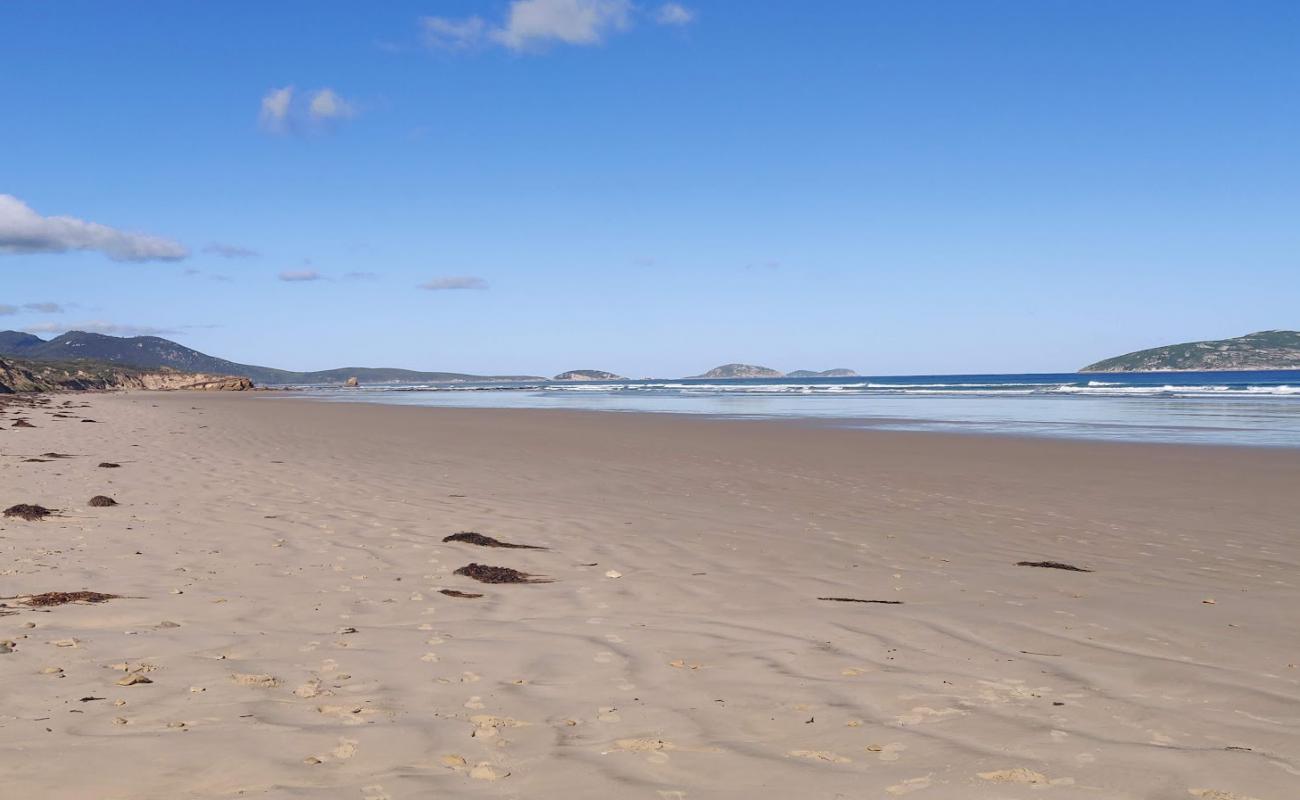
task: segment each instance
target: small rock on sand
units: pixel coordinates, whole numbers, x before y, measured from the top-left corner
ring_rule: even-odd
[[[133,673],[122,678],[117,681],[117,685],[124,686],[130,686],[140,684],[149,684],[153,682],[151,679],[144,675],[137,673]]]

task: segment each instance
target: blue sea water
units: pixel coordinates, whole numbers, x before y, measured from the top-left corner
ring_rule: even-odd
[[[730,418],[809,419],[847,427],[1134,441],[1285,447],[1300,447],[1300,369],[1295,371],[891,376],[841,378],[704,380],[698,379],[568,383],[475,383],[365,386],[356,389],[302,387],[309,396],[322,400],[455,407],[577,409],[606,411],[703,414]]]

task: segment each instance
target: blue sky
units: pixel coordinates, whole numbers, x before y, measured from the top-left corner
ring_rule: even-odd
[[[74,327],[161,334],[223,358],[297,369],[358,365],[537,374],[593,367],[634,375],[682,375],[734,360],[809,370],[845,366],[873,374],[1063,370],[1143,346],[1300,326],[1300,48],[1300,5],[1292,2],[1044,0],[669,3],[596,0],[179,3],[86,1],[0,3],[0,281],[0,327],[51,333]]]

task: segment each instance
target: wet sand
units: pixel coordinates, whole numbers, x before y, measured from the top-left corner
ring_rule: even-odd
[[[27,502],[59,511],[40,521],[0,518],[0,687],[0,795],[33,798],[755,798],[1295,798],[1300,777],[1300,452],[885,433],[655,415],[337,405],[253,395],[135,393],[54,397],[47,407],[0,409],[0,508]],[[106,602],[27,607],[19,596],[78,589],[121,595]],[[524,572],[536,582],[486,583],[455,572],[472,563]],[[443,538],[463,530],[541,549],[487,547]],[[1060,561],[1090,572],[1016,565],[1021,561]],[[96,494],[120,505],[89,507]]]

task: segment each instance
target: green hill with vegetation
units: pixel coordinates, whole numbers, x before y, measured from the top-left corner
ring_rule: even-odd
[[[1300,369],[1300,331],[1270,330],[1228,339],[1185,343],[1153,348],[1103,360],[1082,368],[1081,372],[1214,371],[1269,370]]]

